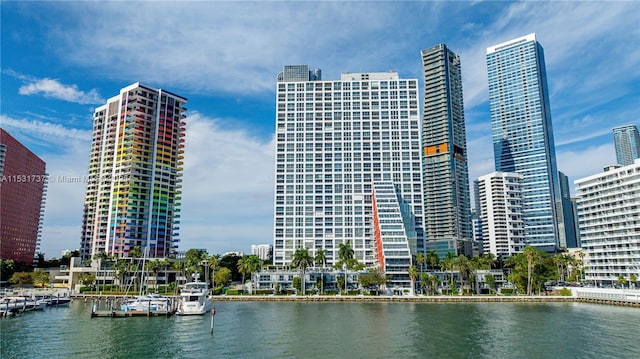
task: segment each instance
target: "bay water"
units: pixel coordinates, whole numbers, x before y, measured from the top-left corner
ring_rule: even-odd
[[[215,302],[214,332],[211,336],[211,316],[176,317],[90,318],[91,302],[79,300],[67,306],[0,319],[0,358],[284,358],[640,358],[640,309],[624,307],[578,303],[337,303],[298,302]]]

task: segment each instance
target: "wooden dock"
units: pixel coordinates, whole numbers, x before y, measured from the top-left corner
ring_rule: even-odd
[[[109,317],[113,318],[136,317],[156,317],[163,316],[168,317],[173,315],[176,311],[168,310],[158,310],[142,311],[138,311],[110,310],[95,310],[97,311],[92,311],[91,316],[92,318],[97,317]]]
[[[125,310],[126,308],[122,307],[122,304],[132,298],[122,297],[113,297],[105,299],[99,298],[92,300],[91,318],[115,318],[138,317],[168,317],[174,315],[178,308],[178,302],[176,297],[163,297],[167,301],[156,307],[152,307],[150,302],[145,309],[138,308],[138,310],[132,309]]]

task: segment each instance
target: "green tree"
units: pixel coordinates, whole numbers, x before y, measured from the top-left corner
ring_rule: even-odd
[[[306,280],[305,279],[305,271],[307,267],[313,265],[314,260],[311,256],[306,248],[300,248],[302,249],[297,249],[294,253],[293,259],[291,263],[292,267],[300,269],[300,277],[302,281],[302,295],[305,295]]]
[[[234,281],[238,281],[241,280],[241,275],[238,269],[237,264],[241,257],[234,254],[224,255],[220,260],[219,267],[225,267],[229,269],[231,273],[232,277],[230,278]]]
[[[408,270],[408,274],[410,279],[411,284],[411,288],[410,295],[415,295],[415,281],[418,276],[418,272],[416,267],[412,265],[413,266],[410,266]]]
[[[631,284],[632,284],[634,288],[636,287],[637,277],[635,273],[633,273],[630,275],[630,279],[629,279]]]
[[[96,276],[95,273],[88,273],[84,272],[86,273],[81,273],[79,277],[79,282],[83,285],[92,285],[94,284],[96,280]]]
[[[339,261],[336,263],[336,267],[344,269],[344,281],[345,295],[347,292],[347,272],[349,264],[354,258],[354,250],[352,249],[349,240],[344,243],[340,243],[339,248],[338,257]]]
[[[136,246],[132,248],[131,249],[129,252],[129,257],[135,259],[141,258],[142,256],[142,250],[140,246]]]
[[[11,259],[0,259],[0,280],[4,280],[11,277],[15,271],[16,265],[16,263]]]
[[[220,261],[220,254],[213,254],[215,255],[208,256],[206,260],[208,265],[211,270],[211,274],[210,274],[212,281],[212,287],[215,288],[215,274],[216,270],[219,265]]]
[[[11,284],[16,284],[20,287],[24,285],[25,284],[33,284],[33,272],[15,272],[8,281]]]
[[[161,266],[161,263],[159,259],[155,259],[146,263],[145,267],[145,271],[153,273],[154,277],[154,283],[156,292],[158,288],[157,277],[158,279],[158,272]],[[149,277],[148,275],[147,278]]]
[[[316,266],[323,267],[325,266],[327,261],[326,252],[324,249],[317,249],[314,257],[314,261]]]
[[[114,267],[116,276],[118,279],[119,291],[122,292],[122,290],[124,282],[124,277],[127,272],[129,268],[128,264],[125,260],[120,258],[121,259],[117,259]]]
[[[48,285],[50,281],[50,274],[47,272],[41,270],[37,270],[33,272],[33,282],[35,286],[44,287]]]
[[[204,274],[203,269],[204,261],[207,257],[207,253],[205,251],[197,249],[189,249],[185,254],[186,263],[185,267],[187,274],[193,277],[194,273],[196,278],[204,278]]]
[[[220,284],[222,286],[226,285],[232,278],[231,270],[225,267],[221,267],[216,271],[215,276],[215,282]]]
[[[426,261],[427,263],[427,258],[425,254],[421,252],[416,254],[415,260],[421,274],[423,272]]]
[[[244,256],[237,262],[237,266],[238,270],[242,275],[242,283],[244,286],[245,282],[245,276],[251,272],[251,267],[250,260],[248,256]]]
[[[464,292],[468,293],[470,292],[469,281],[474,270],[473,266],[473,262],[468,259],[465,255],[461,254],[453,258],[453,267],[459,271],[461,281],[462,281],[461,285]]]
[[[426,255],[426,259],[429,264],[433,270],[440,264],[440,259],[437,250],[429,250]]]
[[[496,282],[495,277],[491,274],[486,274],[484,280],[485,278],[485,283],[489,286],[490,290],[490,293],[494,291]]]
[[[627,281],[627,280],[623,275],[619,275],[617,279],[617,284],[621,285],[623,288],[624,286]]]
[[[177,272],[176,275],[176,280],[177,282],[178,276],[185,276],[185,262],[181,260],[176,260],[178,261],[173,262],[173,269]]]
[[[168,270],[170,266],[171,268],[171,262],[168,258],[164,258],[161,262],[162,267],[164,271],[164,284],[167,285],[168,285]]]
[[[367,273],[364,273],[359,276],[360,284],[363,288],[365,288],[371,292],[373,290],[377,296],[380,286],[386,284],[386,277],[380,268],[370,268]]]
[[[525,247],[523,252],[527,262],[527,295],[532,296],[533,277],[533,273],[535,266],[541,262],[541,256],[539,252],[535,247],[531,246],[525,246]]]
[[[453,291],[455,287],[453,270],[455,269],[455,263],[456,255],[452,252],[447,252],[447,253],[444,259],[442,260],[441,265],[442,269],[443,269],[450,272],[449,283],[449,287],[450,291]]]

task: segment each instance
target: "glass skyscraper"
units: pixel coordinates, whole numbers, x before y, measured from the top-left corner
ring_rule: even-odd
[[[640,137],[638,129],[636,125],[629,125],[621,126],[613,128],[616,156],[618,164],[625,166],[628,165],[633,164],[635,159],[640,158]]]
[[[466,137],[462,85],[460,57],[447,48],[446,44],[440,44],[421,51],[424,81],[424,96],[422,125],[424,165],[423,169],[426,243],[427,250],[437,250],[441,259],[448,253],[472,255],[472,223],[471,219]]]
[[[296,249],[306,248],[313,257],[321,249],[326,251],[327,265],[334,265],[338,260],[340,244],[349,243],[357,260],[368,266],[379,266],[389,278],[390,284],[408,288],[410,282],[408,274],[412,254],[424,249],[423,210],[418,95],[417,79],[401,79],[396,72],[372,73],[342,73],[340,80],[320,80],[320,70],[309,71],[307,65],[286,67],[278,76],[276,106],[276,142],[273,261],[276,266],[290,265]]]
[[[136,83],[122,89],[119,95],[113,97],[95,110],[90,154],[81,242],[81,256],[86,259],[102,252],[128,258],[132,248],[140,247],[142,253],[152,258],[176,256],[177,252],[184,147],[186,99],[164,90],[151,88]]]
[[[525,243],[547,251],[554,251],[558,248],[557,200],[559,196],[559,185],[545,66],[543,50],[534,33],[490,47],[487,50],[487,58],[492,131],[496,171],[520,173],[523,177],[523,217],[525,229]]]

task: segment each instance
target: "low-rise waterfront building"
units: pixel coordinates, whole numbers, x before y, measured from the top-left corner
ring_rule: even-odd
[[[604,172],[580,179],[575,181],[577,191],[578,217],[582,247],[585,253],[585,279],[590,283],[607,286],[618,285],[619,280],[631,283],[633,277],[640,278],[640,159],[636,159],[634,164],[626,166],[612,166],[605,168]]]

